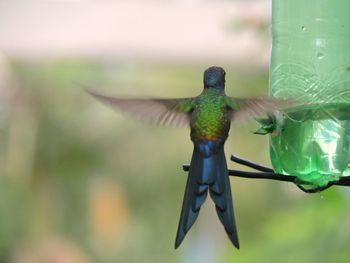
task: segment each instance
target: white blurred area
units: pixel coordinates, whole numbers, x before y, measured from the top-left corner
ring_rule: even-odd
[[[143,0],[121,1],[105,0],[101,1],[85,0],[43,0],[9,1],[0,1],[0,52],[6,57],[19,59],[76,58],[94,58],[98,57],[136,59],[146,59],[172,61],[225,61],[229,63],[254,65],[265,68],[268,64],[270,49],[269,25],[271,0],[230,1],[210,0],[169,0],[165,1],[155,0]]]

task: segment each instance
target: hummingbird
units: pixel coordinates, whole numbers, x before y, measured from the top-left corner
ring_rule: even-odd
[[[176,127],[190,126],[190,137],[194,146],[182,207],[175,243],[175,249],[179,247],[188,232],[197,219],[202,205],[209,194],[215,205],[217,214],[229,238],[234,246],[239,250],[239,243],[234,213],[230,182],[224,150],[224,145],[229,133],[231,121],[242,121],[247,119],[271,114],[276,110],[282,109],[290,104],[288,100],[276,99],[270,97],[254,98],[236,98],[225,95],[225,71],[222,67],[212,66],[205,70],[203,80],[204,87],[201,93],[195,97],[169,99],[155,98],[121,98],[102,95],[92,91],[88,91],[93,97],[110,106],[137,118],[158,124]]]

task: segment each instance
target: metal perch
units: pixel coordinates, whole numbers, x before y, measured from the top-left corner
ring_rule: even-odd
[[[236,163],[246,166],[253,169],[257,170],[259,172],[254,172],[235,170],[228,170],[230,176],[234,176],[238,177],[254,179],[264,179],[280,181],[287,182],[291,182],[295,184],[302,190],[308,193],[312,193],[319,192],[328,188],[333,185],[344,186],[350,186],[350,177],[341,177],[338,181],[330,182],[326,186],[321,189],[313,190],[309,190],[304,188],[298,184],[303,183],[298,180],[296,176],[280,174],[274,173],[273,169],[257,164],[245,159],[232,155],[231,160]],[[189,165],[183,165],[183,171],[189,171]]]

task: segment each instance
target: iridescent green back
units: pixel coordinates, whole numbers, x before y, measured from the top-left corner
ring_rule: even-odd
[[[202,94],[196,98],[195,106],[191,123],[191,137],[193,141],[202,140],[214,140],[218,138],[225,138],[228,136],[228,132],[230,128],[230,119],[228,118],[226,105],[225,94],[221,91],[217,89],[213,88],[209,88],[203,90]]]

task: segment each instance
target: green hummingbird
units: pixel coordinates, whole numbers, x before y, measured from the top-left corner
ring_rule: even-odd
[[[206,199],[208,192],[215,205],[217,214],[229,238],[235,247],[239,249],[239,243],[236,226],[227,165],[224,152],[224,144],[228,136],[232,119],[238,121],[269,114],[290,104],[287,100],[283,100],[266,97],[262,98],[251,98],[247,99],[230,97],[225,94],[225,70],[220,67],[213,66],[204,71],[204,88],[201,94],[195,97],[174,99],[119,98],[102,95],[89,91],[90,94],[102,102],[136,117],[162,125],[175,126],[190,126],[190,136],[194,146],[190,167],[175,244],[175,249],[179,246],[187,233],[197,219],[200,209]]]

